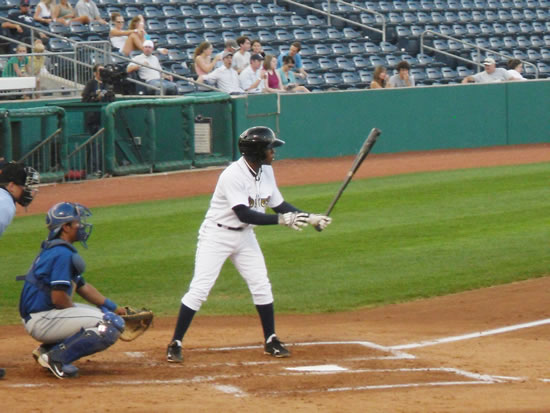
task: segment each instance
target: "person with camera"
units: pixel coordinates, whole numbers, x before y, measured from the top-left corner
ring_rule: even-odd
[[[295,61],[293,57],[289,55],[283,57],[283,62],[282,67],[278,69],[278,73],[281,79],[283,87],[287,92],[311,92],[304,86],[296,84],[296,78],[292,70],[295,65]]]
[[[130,73],[137,71],[140,79],[146,83],[156,88],[162,89],[164,95],[177,95],[177,85],[174,83],[171,75],[161,73],[162,68],[158,59],[153,53],[154,47],[154,43],[150,40],[146,40],[143,44],[143,53],[133,58],[131,63],[127,66],[127,72]],[[160,90],[155,89],[155,94],[160,95]]]

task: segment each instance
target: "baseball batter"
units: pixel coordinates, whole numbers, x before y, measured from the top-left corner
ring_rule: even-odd
[[[71,363],[83,357],[106,349],[115,343],[124,329],[124,321],[120,316],[126,314],[125,310],[103,295],[83,278],[85,264],[73,244],[79,240],[85,248],[93,226],[85,221],[91,214],[88,208],[76,203],[63,202],[55,205],[48,211],[46,222],[49,232],[47,240],[42,242],[40,251],[25,278],[25,282],[20,296],[19,311],[26,330],[32,337],[43,344],[33,351],[33,357],[43,367],[48,369],[58,378],[63,379],[78,376],[78,368]],[[87,301],[95,306],[73,303],[72,297],[73,290]]]
[[[204,220],[200,228],[196,253],[194,275],[188,291],[182,298],[178,319],[173,338],[167,349],[167,361],[172,362],[182,362],[182,340],[195,314],[206,300],[225,262],[229,257],[246,282],[259,315],[264,335],[264,353],[276,357],[288,357],[291,353],[278,338],[275,332],[273,297],[264,258],[253,229],[255,225],[271,225],[280,224],[299,231],[308,224],[319,225],[323,230],[332,220],[326,216],[305,213],[285,201],[278,188],[271,165],[275,154],[275,148],[284,144],[271,129],[262,126],[249,128],[240,135],[238,144],[242,157],[227,167],[220,176]],[[265,214],[266,207],[273,209],[278,214]]]
[[[0,236],[11,223],[16,213],[16,209],[15,204],[16,202],[25,207],[31,203],[37,191],[36,186],[39,182],[40,177],[37,171],[30,167],[26,167],[22,164],[13,162],[2,162],[0,165]],[[0,368],[0,378],[5,377],[5,369]]]

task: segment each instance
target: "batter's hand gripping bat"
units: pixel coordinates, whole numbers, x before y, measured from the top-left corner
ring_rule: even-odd
[[[348,172],[345,179],[331,203],[328,208],[325,214],[327,216],[329,216],[337,202],[343,193],[345,189],[362,163],[366,158],[374,145],[381,132],[378,128],[373,128],[370,132],[367,138],[363,144],[352,165],[352,166]],[[315,226],[316,231],[323,231],[319,226]]]

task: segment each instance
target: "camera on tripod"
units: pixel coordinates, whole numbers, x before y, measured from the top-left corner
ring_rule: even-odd
[[[124,93],[125,81],[128,75],[125,68],[120,68],[115,65],[111,64],[107,64],[104,68],[100,69],[100,72],[99,72],[101,80],[105,86],[106,93],[102,94],[102,101],[106,101],[111,102],[115,100],[115,93]]]

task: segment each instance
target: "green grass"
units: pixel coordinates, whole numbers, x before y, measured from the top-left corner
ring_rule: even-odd
[[[309,228],[300,233],[281,227],[258,227],[256,231],[268,265],[278,312],[333,312],[445,294],[547,275],[549,266],[548,187],[550,163],[418,174],[352,181],[332,214],[335,222],[321,234]],[[93,209],[94,228],[88,250],[78,247],[87,263],[85,278],[118,303],[150,307],[159,315],[175,315],[192,276],[197,232],[211,197],[191,198]],[[16,219],[0,240],[0,324],[18,323],[17,304],[21,284],[14,281],[14,275],[25,273],[45,236],[44,215]],[[201,314],[242,314],[255,312],[245,283],[228,261]],[[307,210],[321,212],[327,207],[340,184],[326,184],[283,188],[282,192],[288,201]]]

